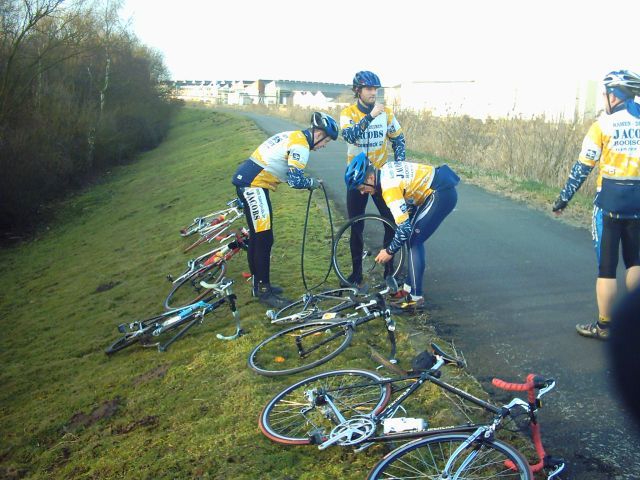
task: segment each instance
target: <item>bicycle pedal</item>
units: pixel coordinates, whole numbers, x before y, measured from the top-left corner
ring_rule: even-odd
[[[172,275],[168,274],[167,276],[166,274],[166,278],[169,282],[173,282],[173,280],[174,280]]]

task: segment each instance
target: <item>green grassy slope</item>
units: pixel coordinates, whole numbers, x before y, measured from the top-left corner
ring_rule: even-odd
[[[240,276],[247,268],[243,253],[231,261],[229,275],[235,279],[242,324],[250,333],[233,343],[216,340],[215,332],[232,333],[233,321],[225,309],[191,331],[165,353],[134,346],[109,358],[102,352],[118,335],[116,325],[159,313],[170,286],[164,275],[180,273],[190,255],[181,253],[186,241],[178,236],[178,229],[196,216],[224,206],[236,194],[229,180],[239,161],[245,158],[265,136],[246,120],[209,110],[184,109],[175,121],[170,135],[160,147],[143,155],[135,164],[117,168],[100,184],[60,205],[49,230],[33,241],[0,252],[0,478],[66,479],[71,478],[361,479],[383,453],[381,446],[356,455],[346,448],[320,452],[313,447],[285,447],[271,443],[259,431],[256,420],[267,399],[302,375],[275,379],[259,377],[246,367],[246,357],[254,345],[275,330],[264,317],[264,307],[250,298],[250,287]],[[307,194],[283,186],[272,197],[276,221],[271,280],[284,286],[291,297],[302,292],[299,252]],[[313,285],[321,280],[328,265],[330,239],[325,215],[314,205],[307,246],[306,273]],[[384,345],[386,335],[375,325],[365,327],[349,349],[325,369],[350,366],[375,367],[367,357],[368,343]],[[419,320],[399,320],[399,347],[405,361],[431,337],[428,328],[419,333],[412,329]],[[429,409],[433,420],[447,422],[453,409],[433,388],[426,388],[414,406]]]

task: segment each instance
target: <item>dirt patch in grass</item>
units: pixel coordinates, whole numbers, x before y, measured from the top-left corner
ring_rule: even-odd
[[[101,293],[110,290],[121,283],[120,281],[109,281],[109,282],[101,284],[95,289],[94,293]]]
[[[136,386],[146,383],[152,380],[164,377],[168,371],[170,366],[169,364],[165,364],[157,367],[133,379],[132,384]]]
[[[153,428],[157,426],[159,422],[158,416],[154,415],[149,415],[151,416],[146,416],[138,420],[132,422],[126,425],[120,426],[113,428],[112,433],[118,435],[127,434],[136,429],[140,427],[144,427]]]
[[[75,413],[64,428],[64,432],[74,432],[80,429],[85,428],[103,419],[110,418],[115,415],[122,404],[122,399],[116,397],[115,399],[106,401],[104,402],[93,410],[89,414],[82,412]]]

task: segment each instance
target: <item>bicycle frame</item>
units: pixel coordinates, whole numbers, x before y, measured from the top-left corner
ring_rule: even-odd
[[[204,230],[212,227],[225,220],[227,216],[238,211],[238,210],[242,211],[243,206],[240,200],[237,198],[226,203],[229,208],[224,210],[210,213],[210,214],[200,217],[196,217],[190,225],[180,230],[180,235],[183,237],[189,236],[197,232],[200,233]]]
[[[528,391],[528,403],[516,397],[507,405],[499,407],[476,397],[439,379],[439,368],[450,360],[436,354],[436,363],[428,370],[419,373],[331,389],[310,392],[309,397],[314,403],[328,405],[337,419],[344,423],[344,417],[331,399],[331,392],[335,392],[376,385],[392,384],[412,380],[416,381],[403,389],[403,393],[380,412],[369,417],[374,429],[386,419],[393,417],[403,402],[426,382],[434,383],[445,390],[473,403],[494,414],[493,420],[489,423],[473,424],[394,433],[387,433],[378,436],[372,435],[359,441],[348,440],[346,445],[358,444],[362,445],[355,451],[361,451],[376,443],[410,440],[418,439],[436,434],[451,433],[470,433],[469,438],[458,447],[451,455],[441,474],[445,478],[458,478],[459,472],[464,470],[474,459],[478,452],[477,448],[468,453],[468,447],[476,442],[481,442],[493,439],[495,433],[507,417],[511,415],[514,408],[521,407],[528,413],[531,423],[531,432],[539,462],[530,466],[532,473],[547,468],[555,469],[548,477],[549,479],[558,475],[564,468],[564,462],[560,459],[553,459],[547,456],[542,445],[540,431],[536,413],[540,405],[540,398],[555,387],[555,380],[544,380],[532,374],[528,375],[526,384],[511,384],[494,378],[493,385],[506,390]],[[314,438],[314,443],[319,443],[318,448],[322,450],[333,444],[341,444],[342,438],[337,435],[329,439]],[[453,472],[452,467],[461,455],[468,455],[459,466],[459,471]],[[361,432],[355,431],[351,432],[345,429],[343,436]],[[535,388],[541,388],[536,396]],[[351,423],[358,423],[352,419]]]
[[[346,310],[362,308],[372,306],[377,303],[375,300],[370,300],[371,296],[363,296],[358,293],[358,289],[351,287],[343,287],[336,289],[332,289],[317,293],[305,292],[299,300],[289,305],[278,311],[274,310],[267,310],[265,314],[272,324],[279,324],[296,323],[315,320],[323,320],[335,318],[335,315]],[[378,292],[379,295],[393,294],[398,290],[398,286],[393,277],[389,277],[386,281],[383,289]],[[329,308],[323,311],[317,307],[317,302],[325,298],[340,299],[344,299],[345,301],[335,306]],[[279,317],[278,314],[289,308],[299,302],[301,302],[300,308],[298,312],[285,316]],[[351,291],[352,294],[347,296],[332,296],[327,294],[338,290]],[[383,285],[379,285],[374,288],[381,288]]]
[[[357,312],[346,318],[332,321],[337,326],[342,326],[348,329],[354,330],[361,325],[367,323],[376,318],[382,317],[384,319],[389,341],[391,345],[390,361],[395,363],[396,347],[395,329],[396,327],[395,322],[391,317],[390,309],[385,308],[369,312],[369,307],[375,306],[380,304],[385,305],[384,301],[381,294],[377,294],[378,300],[373,299],[366,303],[360,303],[356,310],[362,309],[366,315],[354,318]],[[304,339],[308,337],[315,338],[316,334],[324,331],[327,327],[319,326],[319,327],[308,330],[302,334],[296,336],[295,341],[299,355],[303,358],[323,345],[341,336],[340,331],[325,337],[318,343],[313,344],[309,348],[305,348],[303,344]]]
[[[207,298],[187,306],[169,311],[159,315],[153,323],[144,323],[148,321],[136,321],[129,324],[122,324],[118,326],[118,331],[125,334],[131,333],[130,339],[149,335],[157,337],[183,321],[193,315],[193,319],[187,323],[172,337],[164,343],[149,344],[145,346],[157,346],[159,351],[166,351],[170,345],[179,339],[197,323],[202,323],[206,315],[215,310],[223,304],[228,303],[233,316],[236,322],[236,332],[228,337],[217,333],[217,339],[231,340],[239,337],[244,333],[240,326],[239,315],[236,306],[236,296],[231,289],[233,281],[225,279],[218,284],[206,286],[215,292]]]
[[[227,261],[242,249],[246,251],[249,234],[249,231],[245,228],[241,229],[220,239],[220,243],[228,241],[228,243],[222,245],[206,253],[188,261],[186,270],[181,275],[174,279],[172,275],[167,275],[167,279],[174,285],[189,277],[194,275],[212,265]]]

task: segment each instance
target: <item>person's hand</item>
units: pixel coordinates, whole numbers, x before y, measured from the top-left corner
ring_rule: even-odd
[[[552,211],[557,215],[561,215],[563,211],[567,206],[568,202],[564,200],[559,196],[555,201],[552,207]]]
[[[308,188],[308,190],[312,191],[316,189],[321,187],[322,183],[322,181],[321,179],[313,178],[311,180],[311,184]]]
[[[373,118],[377,117],[380,114],[384,112],[385,107],[383,104],[377,103],[376,103],[373,108],[370,114]]]
[[[389,262],[393,257],[394,256],[390,254],[385,250],[387,249],[382,249],[378,254],[375,259],[376,262],[382,264]]]

